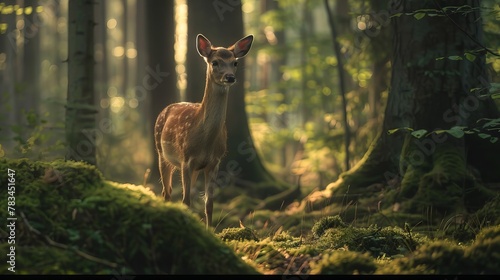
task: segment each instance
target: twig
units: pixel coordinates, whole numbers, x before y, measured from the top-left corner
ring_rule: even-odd
[[[28,228],[30,232],[31,232],[38,236],[43,238],[50,245],[61,249],[74,251],[76,254],[88,260],[108,266],[113,268],[117,268],[118,264],[104,260],[88,254],[75,248],[72,248],[64,244],[59,243],[54,241],[49,237],[45,235],[44,235],[39,231],[33,227],[31,225],[26,217],[22,211],[21,214],[20,212],[21,216],[22,217],[24,222]]]

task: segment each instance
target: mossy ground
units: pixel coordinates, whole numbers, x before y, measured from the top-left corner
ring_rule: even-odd
[[[48,163],[23,160],[4,160],[0,161],[0,182],[7,182],[7,168],[15,170],[16,190],[15,196],[16,200],[15,213],[18,218],[16,226],[16,272],[31,274],[51,273],[58,274],[88,273],[153,274],[240,274],[257,273],[256,270],[236,256],[232,250],[213,234],[205,230],[204,226],[185,206],[178,203],[165,203],[147,189],[139,186],[110,182],[103,179],[101,174],[95,167],[77,162],[56,161]],[[7,194],[3,191],[0,200],[1,205],[7,205]],[[2,206],[0,213],[2,217],[7,217],[7,208]],[[0,245],[2,252],[7,252],[8,244],[4,242]],[[1,265],[3,273],[7,272],[7,265],[4,260]],[[37,235],[31,227],[40,233]]]
[[[430,215],[401,213],[384,209],[371,210],[377,199],[366,198],[357,200],[360,206],[348,204],[334,204],[319,211],[301,211],[292,204],[288,208],[279,210],[260,209],[248,214],[229,215],[213,232],[206,230],[198,215],[179,203],[166,203],[148,189],[141,186],[106,181],[95,167],[81,163],[60,161],[40,162],[0,159],[0,182],[7,182],[7,167],[16,171],[16,273],[27,274],[251,274],[259,273],[268,274],[499,274],[500,250],[499,200],[498,196],[475,213],[467,215],[451,215],[437,225]],[[10,245],[6,242],[8,233],[1,229],[0,252],[8,252]],[[0,193],[0,205],[7,205],[7,192]],[[9,273],[5,260],[1,265],[2,273]],[[6,207],[0,207],[1,217],[7,217]],[[236,209],[245,199],[240,196],[239,203],[231,202]],[[254,206],[258,201],[251,200]]]

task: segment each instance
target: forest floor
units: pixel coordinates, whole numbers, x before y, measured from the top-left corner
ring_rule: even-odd
[[[190,210],[179,202],[165,202],[146,187],[107,181],[95,167],[86,164],[62,161],[46,162],[0,159],[0,170],[16,170],[0,173],[0,181],[6,182],[15,177],[15,193],[0,196],[0,203],[7,206],[10,196],[16,196],[15,214],[18,218],[14,234],[17,272],[27,274],[113,274],[126,275],[149,274],[269,274],[277,275],[305,274],[500,274],[500,199],[498,195],[473,215],[458,213],[435,218],[430,210],[428,214],[400,213],[391,209],[379,209],[380,196],[372,195],[354,202],[346,199],[314,211],[304,211],[297,202],[278,210],[262,209],[248,212],[248,207],[260,201],[238,193],[229,203],[215,203],[214,220],[216,225],[212,231],[207,231],[201,221],[200,200]],[[8,242],[1,242],[0,251],[5,252],[11,249]],[[5,241],[13,233],[1,230],[0,238]],[[9,262],[2,264],[2,273],[8,273]],[[0,215],[8,217],[7,207],[1,207]]]
[[[499,274],[500,270],[494,263],[500,261],[500,256],[494,251],[500,248],[500,219],[496,216],[496,220],[486,221],[485,216],[497,215],[500,211],[500,201],[498,197],[486,206],[488,214],[467,216],[462,214],[451,215],[436,225],[421,215],[398,213],[392,215],[386,212],[358,211],[362,208],[369,209],[372,203],[358,203],[357,210],[352,206],[338,205],[332,204],[329,208],[304,214],[295,213],[299,218],[282,211],[275,211],[271,213],[255,213],[253,224],[242,224],[234,228],[225,228],[217,235],[246,261],[255,265],[262,274]],[[328,215],[329,209],[337,209],[329,213],[342,213]],[[350,222],[344,221],[342,217],[346,217]]]

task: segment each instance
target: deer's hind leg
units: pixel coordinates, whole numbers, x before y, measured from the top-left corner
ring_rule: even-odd
[[[166,162],[165,161],[160,155],[159,158],[159,170],[163,188],[162,189],[162,195],[165,201],[171,201],[172,185],[172,177],[174,170],[175,172],[175,167]]]

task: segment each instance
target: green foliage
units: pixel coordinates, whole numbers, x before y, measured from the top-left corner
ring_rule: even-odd
[[[279,39],[278,43],[256,45],[255,50],[265,63],[271,64],[269,82],[263,88],[251,85],[246,94],[246,106],[254,139],[263,159],[274,173],[290,174],[290,169],[298,173],[311,172],[323,179],[330,180],[343,171],[344,145],[344,128],[338,77],[337,60],[333,51],[331,35],[327,27],[315,24],[319,18],[326,20],[323,3],[319,1],[277,1],[280,8],[262,11],[258,18],[250,20],[249,31],[277,33],[283,30],[287,33],[285,40]],[[345,61],[346,81],[348,85],[348,117],[352,133],[357,136],[352,138],[350,148],[353,163],[361,158],[371,140],[375,137],[374,122],[369,123],[367,90],[373,70],[371,62],[375,55],[386,56],[387,48],[365,52],[365,48],[369,48],[371,39],[361,35],[362,42],[353,38],[352,31],[343,31],[340,38],[343,57],[350,57]],[[349,18],[341,18],[342,27],[349,29]],[[356,9],[367,6],[359,3],[348,3]],[[286,59],[285,65],[276,65],[278,59]],[[295,161],[292,165],[282,163]],[[383,38],[380,42],[389,43]]]
[[[54,141],[53,138],[56,134],[48,129],[48,124],[46,119],[50,113],[46,113],[42,116],[31,110],[29,112],[21,112],[25,119],[21,124],[13,124],[8,127],[13,133],[14,146],[12,151],[5,154],[5,156],[16,158],[24,157],[35,160],[48,159],[52,158],[64,149],[63,141],[59,140]],[[11,139],[3,139],[7,141]]]
[[[197,218],[184,205],[177,203],[165,203],[148,189],[136,185],[120,184],[104,180],[101,173],[93,166],[78,162],[60,160],[52,162],[33,162],[26,159],[16,160],[0,159],[0,170],[12,169],[16,171],[16,214],[19,218],[16,230],[16,248],[20,253],[23,265],[16,267],[21,274],[26,273],[32,274],[49,273],[63,274],[74,273],[104,273],[109,274],[115,271],[132,274],[181,273],[199,274],[210,273],[255,273],[254,269],[245,264],[226,246],[214,235],[207,231]],[[45,244],[47,238],[65,246],[53,246]],[[115,265],[99,262],[91,258],[82,257],[82,252],[88,255]],[[0,195],[0,203],[7,205],[7,195]],[[6,182],[7,172],[1,172],[0,181]],[[39,231],[42,236],[34,234],[28,225]],[[6,216],[6,207],[0,210],[1,216]],[[21,210],[26,219],[21,218]],[[61,258],[61,261],[49,262]],[[210,251],[210,258],[205,257]],[[43,253],[47,258],[43,260]]]
[[[311,274],[371,274],[376,270],[376,266],[373,259],[369,254],[365,253],[360,253],[356,252],[339,250],[340,251],[332,251],[323,255],[321,260],[311,263]]]
[[[481,98],[490,97],[493,99],[499,99],[500,97],[500,83],[490,83],[490,88],[474,88],[470,90],[472,94],[473,93],[480,94],[478,97]],[[485,93],[483,92],[488,91]]]
[[[391,15],[391,17],[412,16],[416,19],[419,20],[425,17],[434,17],[438,16],[442,17],[448,14],[459,14],[464,16],[477,10],[481,8],[477,7],[472,7],[468,5],[461,6],[449,6],[439,7],[439,9],[419,9],[411,12],[407,12],[403,13],[402,12]]]
[[[500,118],[496,119],[484,118],[477,120],[475,125],[471,127],[461,126],[455,126],[444,130],[442,129],[429,132],[425,129],[415,130],[411,128],[407,127],[391,129],[386,132],[390,135],[398,132],[405,132],[416,138],[428,137],[434,134],[438,134],[447,133],[452,136],[456,138],[461,138],[465,135],[476,135],[482,139],[488,139],[492,143],[496,143],[500,136]]]

